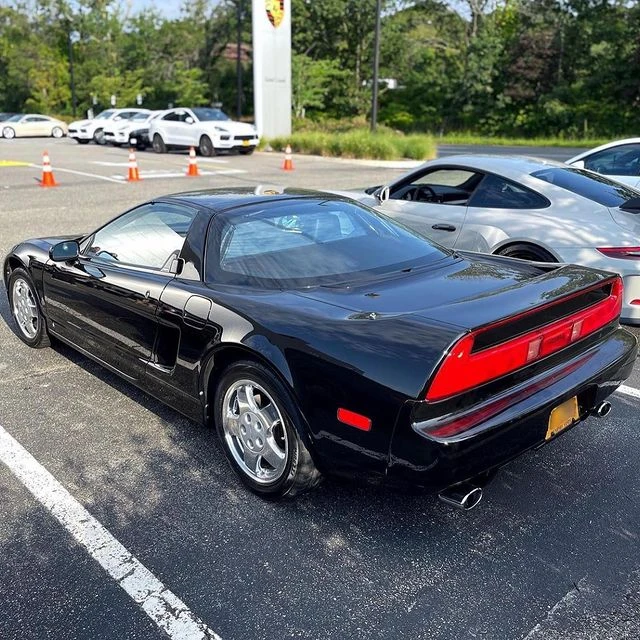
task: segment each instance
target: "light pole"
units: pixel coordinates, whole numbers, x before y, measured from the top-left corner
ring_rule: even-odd
[[[242,74],[241,51],[242,39],[243,0],[236,0],[237,4],[237,58],[236,63],[237,85],[237,118],[240,119],[242,114],[242,89],[243,87]]]
[[[378,86],[379,64],[380,34],[381,10],[381,0],[376,0],[376,15],[375,20],[374,43],[373,75],[372,86],[372,97],[371,120],[371,131],[375,132],[377,126],[378,104]]]

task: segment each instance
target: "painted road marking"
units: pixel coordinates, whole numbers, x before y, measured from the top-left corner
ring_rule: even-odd
[[[625,385],[621,385],[621,386],[617,388],[617,392],[630,396],[635,398],[640,399],[640,390]]]
[[[118,584],[145,612],[161,630],[174,640],[221,640],[219,636],[189,610],[187,606],[117,540],[25,449],[0,425],[0,459],[35,497],[87,551]]]
[[[0,167],[26,167],[31,166],[31,163],[18,161],[6,160],[0,160]]]
[[[61,168],[57,166],[54,168],[54,172],[64,172],[83,176],[88,177],[96,178],[112,182],[120,183],[120,180],[115,180],[109,177],[104,176],[97,174],[90,173],[73,170]],[[32,164],[29,166],[40,169],[40,165]]]

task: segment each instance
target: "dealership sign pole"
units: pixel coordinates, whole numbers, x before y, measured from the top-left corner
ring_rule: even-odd
[[[253,56],[255,121],[260,135],[267,137],[286,136],[291,133],[291,0],[253,0],[252,10],[253,32]]]

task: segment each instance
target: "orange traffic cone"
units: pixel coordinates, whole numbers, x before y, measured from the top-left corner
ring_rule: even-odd
[[[52,170],[48,153],[49,152],[45,150],[43,153],[42,162],[42,177],[40,182],[40,186],[45,187],[51,187],[58,186],[58,184],[55,180]]]
[[[128,174],[127,181],[132,182],[141,180],[138,167],[134,149],[130,147],[129,152],[129,161]]]
[[[287,145],[285,151],[285,158],[283,164],[282,169],[286,171],[290,171],[294,170],[292,159],[292,150],[290,145]]]
[[[186,174],[189,177],[199,177],[200,175],[197,163],[195,150],[193,146],[191,146],[189,154],[189,161],[188,170]]]

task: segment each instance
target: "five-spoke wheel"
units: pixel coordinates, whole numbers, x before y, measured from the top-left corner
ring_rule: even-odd
[[[21,268],[16,268],[11,273],[8,283],[8,289],[12,314],[18,328],[17,335],[28,345],[34,347],[44,347],[50,344],[45,321],[41,311],[33,283],[27,271]]]

